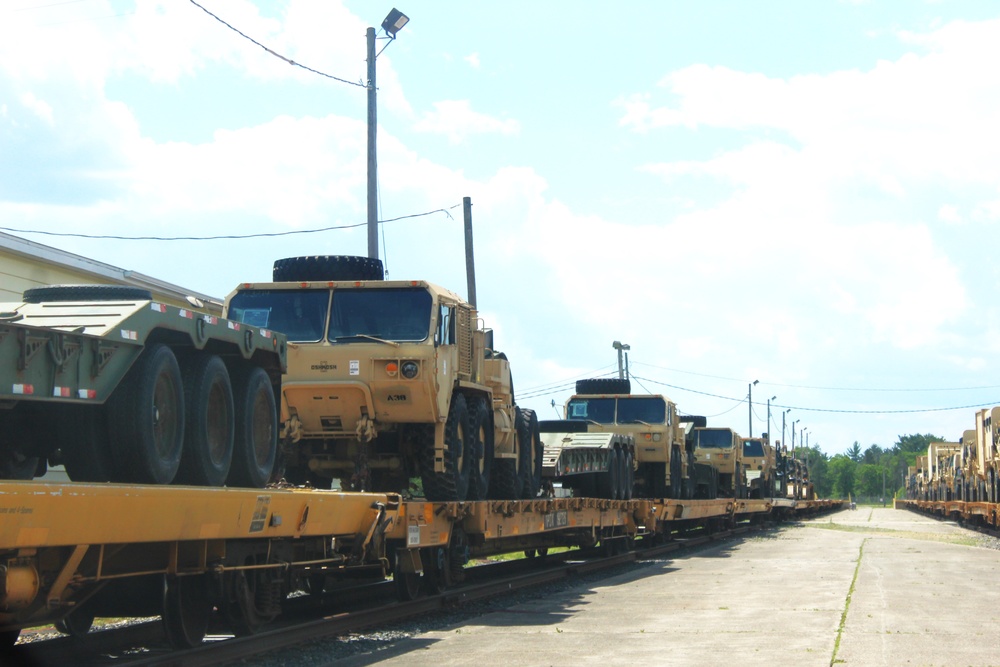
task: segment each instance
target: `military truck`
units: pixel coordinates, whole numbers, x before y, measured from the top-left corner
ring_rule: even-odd
[[[575,493],[615,498],[693,498],[695,489],[693,474],[694,452],[686,437],[692,421],[681,419],[674,403],[662,395],[631,394],[631,381],[626,378],[592,378],[577,381],[575,394],[568,399],[564,407],[565,420],[541,421],[542,440],[545,449],[543,475],[573,489]]]
[[[978,476],[978,500],[994,503],[1000,502],[1000,427],[1000,406],[976,411],[976,426],[973,432],[966,431],[963,435],[963,442],[967,440],[974,440],[976,465]]]
[[[743,438],[731,428],[699,426],[692,429],[691,433],[694,455],[698,463],[709,465],[716,470],[718,477],[718,495],[735,498],[746,498],[748,493],[745,468],[743,464]]]
[[[270,329],[242,324],[156,301],[147,289],[121,285],[53,285],[26,289],[22,302],[0,304],[0,479],[30,479],[44,474],[48,465],[63,465],[72,481],[262,487],[270,480],[277,449],[276,392],[285,363],[285,338]]]
[[[743,464],[748,485],[748,493],[750,498],[768,498],[773,496],[775,490],[776,464],[775,450],[766,437],[756,438],[743,438]]]
[[[349,256],[310,256],[276,260],[271,283],[243,283],[225,300],[224,315],[240,323],[283,331],[288,337],[288,368],[282,379],[280,406],[281,437],[280,464],[286,482],[327,487],[337,478],[342,489],[391,492],[411,490],[411,478],[419,478],[425,498],[437,501],[534,498],[541,485],[542,449],[535,413],[515,405],[510,365],[505,355],[494,349],[492,330],[483,327],[475,308],[454,292],[422,280],[386,280],[379,259]]]
[[[956,471],[961,469],[960,465],[956,466],[961,454],[961,442],[933,442],[928,444],[928,464],[930,472],[930,500],[943,501],[955,500],[955,492],[954,483],[956,475]]]

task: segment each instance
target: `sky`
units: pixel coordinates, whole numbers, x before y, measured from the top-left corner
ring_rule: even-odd
[[[556,419],[577,379],[618,374],[614,340],[626,344],[633,391],[664,394],[682,411],[749,435],[769,431],[812,444],[833,456],[858,443],[890,448],[901,434],[926,433],[957,441],[981,408],[1000,404],[1000,264],[990,254],[1000,220],[1000,5],[991,0],[609,2],[397,0],[410,21],[391,42],[379,27],[390,8],[359,0],[143,0],[1,0],[0,5],[0,230],[221,298],[242,282],[270,280],[273,260],[296,255],[367,255],[367,161],[366,28],[378,28],[377,87],[380,254],[390,279],[424,279],[466,295],[462,198],[472,198],[478,313],[511,361],[518,403]]]

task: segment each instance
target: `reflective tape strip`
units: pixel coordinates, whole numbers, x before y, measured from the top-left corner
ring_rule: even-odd
[[[63,387],[55,386],[53,390],[53,396],[67,398],[71,396],[72,391],[70,387]]]
[[[167,309],[166,305],[161,303],[151,302],[150,305],[151,310],[156,312],[165,313]]]
[[[180,309],[178,314],[182,317],[189,319],[193,319],[194,315],[192,311],[184,309]]]
[[[97,395],[96,390],[92,389],[79,389],[78,392],[78,397],[81,399],[95,399]]]
[[[272,332],[268,330],[264,329],[260,329],[260,334],[265,338],[271,338],[272,336]]]
[[[204,315],[202,319],[207,323],[213,325],[217,325],[218,323],[218,318],[214,316],[206,315]]]
[[[228,327],[233,330],[238,331],[240,330],[240,325],[238,322],[228,321]]]
[[[27,384],[14,384],[13,387],[12,393],[20,395],[32,395],[34,391],[33,385]]]
[[[137,332],[129,330],[122,329],[120,332],[123,339],[130,340],[137,340]]]

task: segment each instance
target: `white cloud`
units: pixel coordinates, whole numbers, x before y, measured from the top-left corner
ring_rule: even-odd
[[[481,65],[480,60],[479,54],[474,52],[464,58],[465,61],[474,69],[479,69]]]
[[[447,100],[434,103],[434,111],[426,112],[414,126],[415,131],[443,135],[448,137],[449,141],[455,144],[462,143],[470,134],[486,134],[517,135],[520,131],[520,124],[514,119],[503,120],[472,110],[469,100]]]

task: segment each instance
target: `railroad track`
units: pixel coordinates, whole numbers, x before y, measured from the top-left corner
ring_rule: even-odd
[[[473,603],[642,560],[658,558],[668,554],[731,538],[755,530],[755,526],[744,524],[730,529],[708,533],[702,530],[676,534],[673,540],[661,544],[643,545],[641,539],[634,550],[623,540],[611,540],[606,548],[573,551],[536,558],[527,558],[466,568],[466,582],[459,587],[409,602],[395,602],[395,587],[391,580],[329,591],[323,597],[306,595],[290,599],[281,621],[256,634],[242,637],[210,633],[204,644],[194,649],[174,650],[167,645],[160,622],[150,621],[72,638],[64,637],[17,646],[11,656],[21,664],[42,666],[72,664],[85,667],[105,667],[110,664],[125,667],[211,667],[233,663],[271,651],[294,648],[302,644],[376,628]]]

